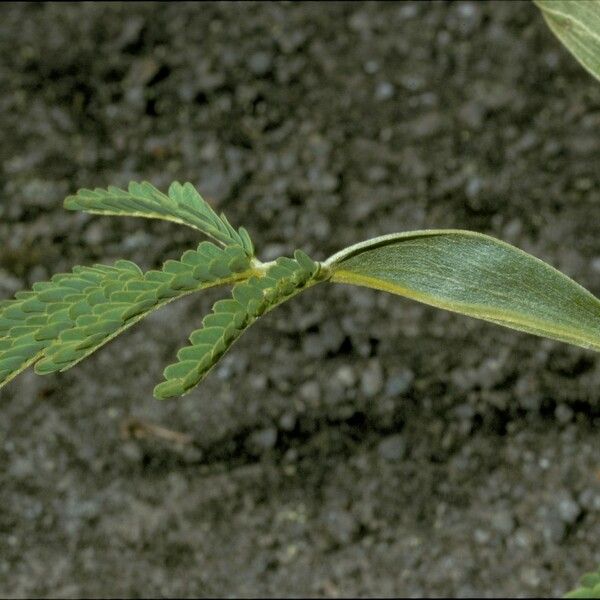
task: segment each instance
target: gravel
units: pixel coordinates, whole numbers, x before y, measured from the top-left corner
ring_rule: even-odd
[[[170,305],[68,372],[44,378],[26,373],[0,391],[0,588],[9,597],[271,596],[556,597],[600,563],[600,488],[598,450],[600,367],[591,352],[503,329],[368,289],[318,286],[271,313],[247,332],[198,390],[176,402],[157,402],[150,394],[161,373],[221,292],[213,291]],[[160,3],[4,4],[0,9],[0,129],[2,133],[0,194],[0,299],[78,263],[108,262],[123,256],[149,269],[199,243],[194,231],[165,222],[96,217],[63,211],[61,198],[77,189],[147,179],[164,189],[172,180],[190,181],[234,223],[248,227],[264,260],[300,247],[318,259],[374,235],[428,227],[469,228],[501,237],[560,268],[597,294],[600,290],[599,150],[600,87],[557,42],[531,2],[405,2],[401,3]],[[147,426],[138,437],[127,434],[132,418],[174,433],[175,437],[157,435]]]

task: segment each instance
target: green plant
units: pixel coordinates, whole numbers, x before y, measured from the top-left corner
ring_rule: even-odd
[[[586,70],[596,78],[600,80],[600,0],[534,0],[535,4],[539,7],[548,26],[557,37],[568,49]]]
[[[67,370],[156,309],[176,299],[210,287],[232,286],[231,298],[216,302],[201,328],[190,335],[190,345],[178,352],[177,361],[164,370],[165,381],[154,389],[158,399],[183,395],[197,386],[240,335],[263,314],[310,287],[326,282],[360,285],[399,294],[427,304],[541,336],[600,351],[600,301],[578,284],[538,259],[503,242],[475,232],[455,230],[419,231],[382,236],[344,249],[323,262],[316,262],[299,250],[290,256],[265,264],[256,257],[252,241],[244,228],[235,229],[223,214],[217,215],[190,184],[173,184],[165,195],[148,183],[131,183],[127,189],[83,190],[65,200],[65,208],[105,215],[121,215],[163,219],[196,228],[217,243],[202,241],[196,249],[186,251],[178,261],[167,260],[161,269],[144,272],[131,261],[120,260],[109,266],[76,267],[69,273],[56,275],[48,282],[35,284],[32,290],[19,292],[13,300],[0,301],[0,389],[30,365],[40,374]],[[590,74],[600,79],[600,0],[534,0],[552,31]],[[566,595],[570,598],[600,598],[600,571],[583,576],[580,587]]]
[[[596,572],[588,573],[581,578],[580,583],[580,587],[572,591],[565,595],[565,598],[592,599],[600,598],[600,569]]]
[[[252,241],[244,228],[235,229],[223,214],[217,215],[190,184],[173,183],[165,195],[148,183],[131,183],[127,189],[83,190],[65,200],[65,208],[105,215],[125,215],[164,219],[191,226],[214,240],[201,242],[196,249],[186,251],[179,260],[167,260],[161,269],[144,272],[135,264],[122,259],[109,266],[75,267],[71,273],[54,275],[50,282],[36,283],[31,291],[19,292],[14,299],[0,303],[0,385],[4,385],[31,364],[40,375],[67,370],[151,312],[180,297],[214,286],[232,285],[231,298],[216,302],[211,313],[204,318],[201,328],[190,335],[190,344],[178,352],[176,362],[164,369],[165,380],[154,389],[158,399],[182,395],[194,388],[243,332],[263,314],[314,285],[327,282],[361,285],[398,294],[435,306],[516,329],[600,351],[600,301],[582,287],[544,262],[502,241],[475,232],[455,230],[429,230],[386,235],[345,248],[322,263],[314,261],[301,251],[265,264],[256,257]]]
[[[546,22],[550,29],[579,62],[591,75],[600,80],[600,0],[534,0],[535,4],[539,7]],[[596,573],[588,574],[582,578],[581,587],[568,594],[567,598],[600,598],[600,570]]]

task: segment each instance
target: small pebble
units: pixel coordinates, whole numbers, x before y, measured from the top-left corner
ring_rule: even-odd
[[[382,390],[384,382],[383,370],[380,364],[377,360],[371,360],[361,375],[361,391],[368,397],[373,397],[378,394]]]
[[[569,497],[565,497],[559,501],[558,506],[558,510],[560,517],[565,523],[569,524],[573,524],[577,519],[581,513],[581,508],[577,502],[573,498]]]
[[[253,432],[248,439],[248,448],[255,453],[259,454],[272,449],[275,445],[277,440],[277,430],[273,427],[271,427]]]
[[[358,523],[352,514],[344,510],[332,510],[327,513],[324,518],[326,531],[335,543],[339,545],[345,545],[351,542],[358,530]]]
[[[395,90],[394,86],[390,82],[384,81],[379,83],[376,87],[375,94],[375,99],[379,101],[385,101],[390,99],[394,96]]]
[[[343,386],[349,388],[353,387],[356,383],[356,375],[353,369],[348,365],[344,365],[337,370],[334,376]]]
[[[272,67],[272,57],[269,53],[265,52],[255,52],[250,58],[248,62],[248,66],[253,74],[260,77],[264,76],[269,73]]]
[[[393,374],[388,377],[385,387],[385,394],[392,397],[401,396],[410,390],[414,377],[414,373],[409,369],[404,369]]]
[[[509,535],[513,531],[515,527],[515,523],[514,519],[512,515],[509,511],[505,510],[500,510],[494,512],[491,518],[491,524],[494,529],[499,533],[505,535]]]
[[[399,434],[395,434],[385,438],[378,444],[377,451],[380,457],[389,462],[395,462],[400,460],[405,456],[407,447],[404,437]]]
[[[318,404],[321,398],[321,390],[319,385],[317,381],[312,380],[306,382],[302,384],[299,390],[300,397],[307,402],[313,405]]]

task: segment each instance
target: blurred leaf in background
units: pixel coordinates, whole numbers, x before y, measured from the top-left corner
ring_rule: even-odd
[[[589,73],[600,80],[600,0],[534,0],[535,4],[540,8],[546,22],[552,31]]]
[[[572,591],[565,595],[565,598],[578,598],[595,599],[600,598],[600,569],[596,572],[588,573],[581,578],[580,583],[580,587]]]

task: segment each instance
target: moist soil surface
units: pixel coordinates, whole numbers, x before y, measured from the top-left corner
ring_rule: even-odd
[[[558,596],[573,587],[580,575],[600,564],[600,362],[589,351],[515,332],[371,290],[323,284],[274,311],[249,330],[200,387],[183,399],[161,402],[152,398],[152,387],[221,291],[193,296],[159,311],[70,371],[42,378],[27,372],[0,391],[0,594],[8,597],[293,595]],[[233,222],[248,227],[264,261],[300,247],[320,261],[345,246],[387,232],[430,228],[466,228],[495,235],[551,263],[594,292],[600,292],[600,87],[553,37],[533,3],[407,2],[403,3],[163,4],[7,4],[0,7],[0,299],[76,265],[127,258],[149,269],[199,243],[195,231],[164,222],[91,216],[64,211],[62,198],[80,187],[119,185],[144,178],[163,188],[173,180],[190,181]]]

